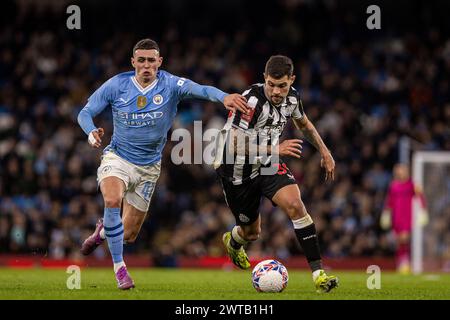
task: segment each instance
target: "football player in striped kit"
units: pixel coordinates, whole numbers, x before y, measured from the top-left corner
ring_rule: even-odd
[[[234,264],[243,269],[249,268],[250,264],[244,247],[247,243],[257,240],[261,232],[261,220],[259,212],[260,199],[264,196],[271,200],[273,204],[280,207],[291,219],[297,238],[303,250],[312,271],[312,276],[317,292],[328,292],[338,286],[338,277],[327,275],[323,269],[318,240],[314,223],[303,204],[299,188],[294,177],[280,156],[301,157],[301,139],[290,139],[279,143],[279,139],[288,120],[291,119],[304,136],[321,154],[321,165],[325,170],[325,180],[334,180],[335,161],[314,126],[305,115],[299,94],[292,86],[295,79],[292,60],[284,55],[273,56],[267,61],[264,74],[265,83],[253,85],[242,94],[247,99],[250,112],[246,114],[239,111],[231,112],[218,140],[215,168],[220,177],[226,201],[236,219],[236,224],[231,231],[224,233],[223,240],[227,252]]]

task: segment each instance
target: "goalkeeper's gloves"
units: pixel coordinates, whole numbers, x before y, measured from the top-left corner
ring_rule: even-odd
[[[387,230],[391,227],[392,223],[391,213],[389,209],[385,209],[382,213],[380,219],[380,225],[383,230]]]
[[[429,223],[429,215],[427,210],[423,208],[421,208],[419,214],[419,222],[420,226],[424,227],[425,226]]]

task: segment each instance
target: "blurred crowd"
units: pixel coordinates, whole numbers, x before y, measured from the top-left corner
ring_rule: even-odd
[[[278,1],[273,20],[257,15],[249,20],[245,17],[252,8],[249,4],[225,27],[212,26],[206,30],[201,20],[195,20],[196,10],[178,5],[167,22],[139,31],[124,29],[123,24],[108,24],[109,29],[89,29],[93,24],[85,23],[80,31],[68,31],[64,25],[65,10],[52,10],[51,2],[10,1],[2,23],[0,33],[0,253],[32,253],[55,258],[78,257],[80,244],[93,231],[96,222],[103,214],[103,202],[96,183],[96,170],[100,162],[101,150],[91,149],[75,118],[90,94],[112,75],[131,69],[129,61],[134,43],[142,37],[152,37],[159,43],[164,60],[162,69],[202,84],[214,85],[226,92],[241,92],[250,84],[261,81],[265,61],[273,54],[286,54],[293,58],[297,79],[294,85],[301,93],[306,114],[315,125],[337,162],[335,182],[325,183],[318,152],[305,141],[302,160],[285,159],[298,182],[306,207],[315,221],[324,257],[390,256],[394,253],[395,243],[392,233],[381,230],[378,223],[393,165],[399,161],[399,142],[401,137],[409,137],[414,150],[450,150],[450,41],[444,30],[429,24],[418,32],[397,31],[369,33],[362,21],[360,35],[344,15],[340,16],[334,1],[323,2],[319,7],[308,1]],[[175,265],[178,257],[224,256],[220,236],[234,225],[235,221],[224,200],[220,184],[212,167],[205,165],[174,165],[170,158],[171,149],[177,142],[167,141],[161,173],[148,215],[136,243],[125,246],[126,253],[149,253],[157,265]],[[302,253],[288,217],[266,199],[261,205],[262,237],[248,247],[250,256],[275,256],[281,259]],[[202,101],[188,101],[180,104],[174,128],[186,128],[193,131],[193,122],[201,119],[204,129],[222,127],[227,114],[222,106]],[[440,223],[433,232],[440,232],[445,239],[442,250],[450,249],[450,200],[446,192]],[[105,128],[107,142],[112,132],[111,111],[107,110],[94,120],[97,125]],[[194,22],[183,28],[185,22],[175,19],[186,11],[192,9]],[[290,124],[285,131],[285,137],[302,137]],[[221,9],[226,13],[240,6],[232,0]],[[100,258],[108,253],[100,248],[93,253]],[[61,23],[56,29],[51,23]],[[146,26],[137,19],[135,24]]]

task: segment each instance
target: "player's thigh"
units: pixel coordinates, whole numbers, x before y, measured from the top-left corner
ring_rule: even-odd
[[[135,166],[135,176],[133,176],[133,180],[139,181],[136,184],[132,185],[125,195],[125,198],[129,204],[133,206],[140,211],[147,212],[149,208],[152,196],[155,190],[156,184],[161,172],[161,167],[160,162],[152,165],[146,166]]]
[[[124,181],[119,178],[115,176],[109,176],[105,178],[100,182],[100,188],[106,207],[120,207],[123,198],[125,187]]]
[[[266,197],[271,200],[274,205],[279,207],[288,214],[291,219],[298,219],[308,214],[301,198],[301,194],[298,186],[292,175],[284,174],[274,174],[276,175],[264,177],[261,183],[263,192]]]
[[[397,240],[401,242],[401,243],[405,243],[410,240],[411,239],[409,239],[412,228],[412,216],[411,212],[404,212],[396,210],[392,216],[392,227],[397,237]]]
[[[278,206],[289,215],[292,219],[296,219],[300,218],[306,214],[306,210],[302,201],[299,188],[294,177],[287,166],[283,161],[278,164],[278,171],[272,175],[265,175],[260,177],[260,185],[263,195],[271,200],[274,206]]]
[[[149,208],[151,199],[159,176],[161,167],[159,162],[155,164],[147,166],[134,166],[134,173],[130,179],[138,182],[131,184],[125,195],[125,201],[123,201],[123,220],[125,236],[124,234],[124,239],[130,242],[135,240],[142,226]]]
[[[236,220],[236,224],[242,227],[247,226],[251,226],[259,219],[259,208],[262,195],[255,182],[252,180],[246,183],[239,185],[234,185],[230,182],[224,181],[222,178],[222,185],[226,202]]]
[[[134,240],[138,235],[146,217],[147,213],[146,211],[142,211],[130,204],[129,204],[127,200],[123,201],[122,220],[124,227],[124,234],[125,232],[124,238],[127,240]]]
[[[109,152],[102,156],[102,160],[97,172],[97,178],[105,203],[116,202],[115,204],[120,206],[123,196],[129,185],[130,177],[130,173],[133,170],[129,164],[118,156],[110,152]]]
[[[405,243],[409,243],[410,241],[410,234],[409,230],[402,230],[396,233],[398,242],[402,244]]]
[[[289,215],[289,217],[293,220],[299,219],[307,215],[307,211],[301,198],[300,191],[297,184],[290,184],[292,185],[287,185],[278,190],[273,197],[272,200],[273,203],[278,206],[285,212]]]
[[[280,192],[277,192],[282,189],[286,186],[293,185],[297,186],[296,181],[293,175],[285,163],[281,161],[279,164],[273,164],[279,168],[275,173],[268,175],[261,175],[257,177],[262,194],[269,199],[273,201],[276,194]]]

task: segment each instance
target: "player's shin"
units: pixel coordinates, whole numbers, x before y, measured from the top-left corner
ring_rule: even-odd
[[[410,272],[410,246],[409,242],[405,243],[399,243],[397,247],[396,254],[396,260],[397,270],[402,273],[407,274]]]
[[[319,245],[318,239],[316,231],[315,226],[309,214],[307,214],[301,218],[296,220],[292,220],[297,238],[303,250],[311,269],[313,273],[318,270],[322,270],[322,264]]]
[[[105,208],[104,213],[104,226],[105,234],[108,244],[109,249],[114,263],[114,267],[115,271],[124,265],[123,260],[123,246],[124,230],[121,219],[120,214],[120,208]]]

